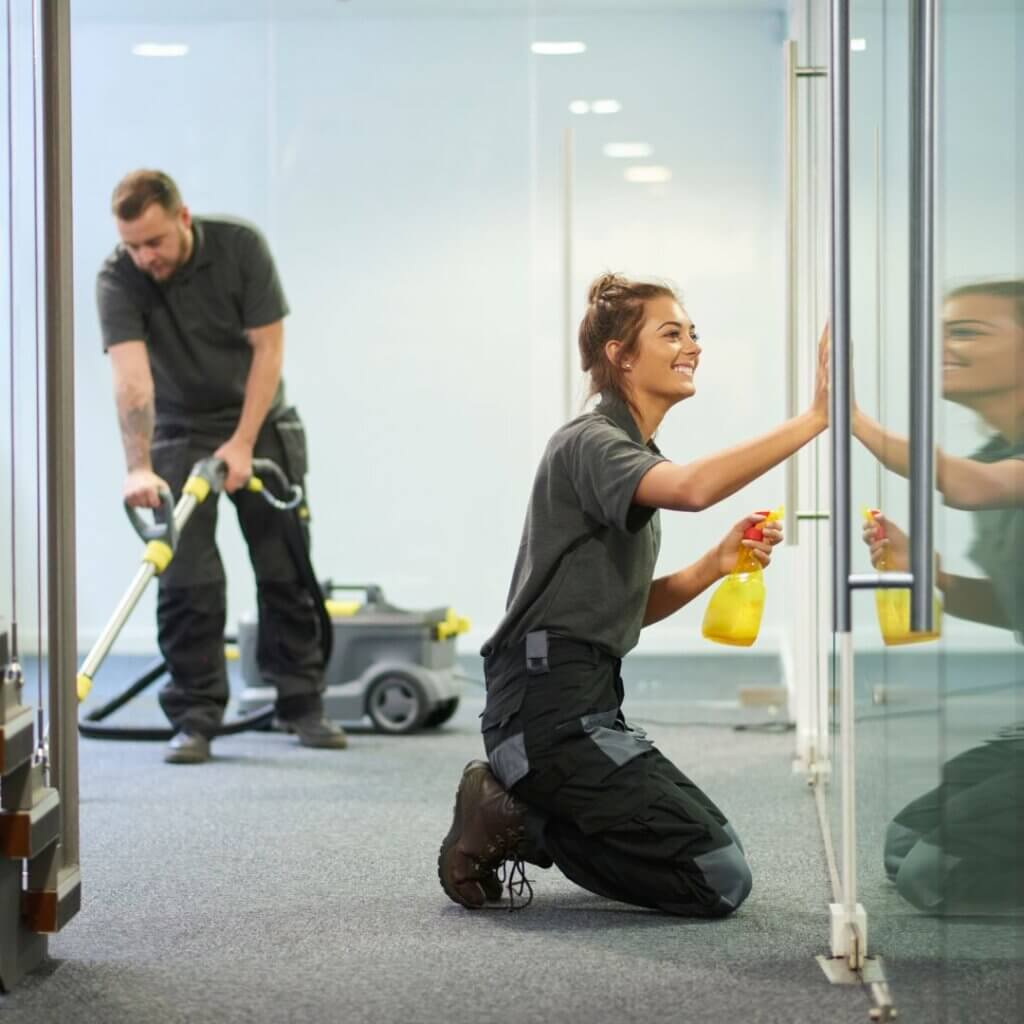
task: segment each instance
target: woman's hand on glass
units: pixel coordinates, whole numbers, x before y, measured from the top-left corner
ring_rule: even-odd
[[[811,407],[811,411],[824,426],[828,426],[829,414],[830,363],[830,328],[827,321],[819,340],[817,351],[817,362],[814,394]]]

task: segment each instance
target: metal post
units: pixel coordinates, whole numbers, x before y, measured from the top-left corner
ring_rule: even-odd
[[[785,324],[786,344],[786,417],[791,418],[797,414],[798,390],[798,258],[797,232],[799,184],[797,88],[797,42],[789,39],[785,45],[786,214],[786,308]],[[795,454],[785,461],[785,509],[784,532],[787,543],[796,544],[799,538],[799,525],[797,509],[799,499],[798,456]]]
[[[62,830],[58,870],[76,867],[79,859],[77,699],[76,695],[75,508],[71,130],[70,0],[47,0],[41,8],[45,236],[46,434],[48,520],[47,555],[49,612],[48,619],[48,648],[51,778],[61,797]]]
[[[575,354],[573,313],[573,217],[574,163],[574,132],[572,126],[566,126],[563,133],[563,339],[564,352],[563,363],[564,382],[563,389],[564,419],[571,419],[573,414],[573,389]]]
[[[831,105],[831,323],[832,335],[830,404],[832,439],[833,625],[839,651],[841,800],[842,902],[831,906],[831,956],[846,960],[852,972],[861,967],[866,946],[866,915],[857,903],[854,678],[850,574],[851,564],[850,469],[851,447],[850,366],[850,265],[849,88],[850,0],[832,0],[830,101]]]
[[[910,329],[911,357],[910,388],[910,566],[914,582],[911,589],[911,630],[924,631],[933,629],[934,549],[933,507],[935,479],[934,422],[934,246],[936,107],[936,21],[935,0],[912,0],[910,31],[911,42],[910,191]]]
[[[831,63],[830,89],[831,109],[831,359],[830,417],[832,450],[833,584],[833,631],[847,634],[851,629],[851,596],[848,582],[851,568],[850,468],[851,446],[850,381],[850,197],[849,174],[849,53],[850,23],[849,0],[832,0]]]
[[[843,811],[842,850],[842,905],[848,922],[854,920],[857,892],[856,855],[856,820],[855,816],[856,800],[855,774],[854,680],[852,635],[848,631],[840,637],[839,651],[841,692],[840,701],[841,734],[840,739],[841,785],[841,802]]]

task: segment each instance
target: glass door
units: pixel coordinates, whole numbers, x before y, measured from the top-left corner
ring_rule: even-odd
[[[858,926],[899,1010],[927,1020],[1012,1019],[1021,1005],[1024,765],[1020,630],[1024,593],[1019,570],[1024,532],[1021,468],[1024,395],[1024,299],[1020,180],[1022,124],[1020,56],[1024,10],[997,1],[935,6],[935,194],[931,215],[919,208],[914,183],[929,141],[915,136],[915,85],[924,69],[919,20],[930,4],[861,1],[851,6],[849,157],[849,298],[853,431],[848,498],[853,575],[910,571],[912,550],[931,522],[935,552],[935,629],[926,635],[909,629],[907,590],[852,590],[852,606],[852,758],[834,758],[829,809],[843,872],[849,857],[855,871]],[[911,480],[915,454],[906,446],[914,409],[934,403],[934,512],[920,517],[928,496]],[[925,315],[914,281],[922,265],[922,229],[931,230],[934,260],[930,356],[911,361],[915,316]],[[843,699],[841,644],[838,634],[833,669],[833,723],[839,734]],[[860,534],[873,515],[873,550]],[[852,800],[845,810],[841,796],[845,782]]]

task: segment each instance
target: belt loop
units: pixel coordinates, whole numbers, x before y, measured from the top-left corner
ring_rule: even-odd
[[[546,630],[538,630],[526,634],[526,669],[528,675],[540,675],[549,673],[548,650],[548,635]]]

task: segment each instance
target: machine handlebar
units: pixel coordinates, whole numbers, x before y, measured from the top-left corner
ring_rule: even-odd
[[[161,504],[153,510],[153,522],[147,521],[138,508],[125,503],[126,513],[137,535],[145,542],[162,541],[173,550],[176,545],[177,537],[175,525],[173,498],[169,490],[162,489],[157,493]]]

